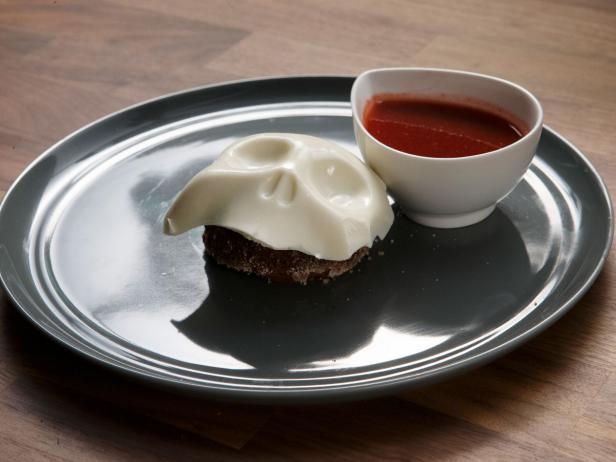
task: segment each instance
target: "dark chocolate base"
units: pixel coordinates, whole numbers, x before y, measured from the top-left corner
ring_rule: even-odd
[[[277,282],[294,282],[304,284],[312,280],[321,280],[325,282],[347,272],[357,265],[369,251],[368,247],[363,247],[356,251],[348,260],[336,261],[322,259],[294,250],[276,250],[265,247],[231,230],[216,226],[206,226],[203,236],[206,254],[210,255],[217,263],[242,272],[256,275]]]

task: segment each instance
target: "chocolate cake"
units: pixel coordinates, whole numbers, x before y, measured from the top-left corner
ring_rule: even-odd
[[[349,271],[359,263],[377,238],[384,238],[392,225],[394,216],[384,183],[372,170],[351,152],[328,140],[302,134],[282,133],[261,133],[237,140],[225,149],[215,161],[195,175],[177,195],[164,218],[164,233],[178,235],[197,227],[205,226],[203,237],[205,252],[221,265],[273,281],[307,284],[311,280],[327,281]]]
[[[350,270],[358,264],[369,251],[368,247],[362,247],[345,260],[339,261],[320,259],[296,250],[274,250],[246,238],[239,233],[219,226],[206,226],[203,236],[206,254],[210,255],[219,264],[245,273],[252,274],[277,282],[294,282],[305,284],[312,280],[320,280],[325,282]]]

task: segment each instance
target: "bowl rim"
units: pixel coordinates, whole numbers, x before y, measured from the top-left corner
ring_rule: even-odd
[[[543,108],[537,97],[527,89],[513,82],[496,76],[468,71],[444,68],[422,67],[392,67],[388,68],[376,68],[367,70],[358,75],[352,85],[350,98],[353,120],[365,136],[384,149],[396,156],[402,156],[406,158],[417,159],[427,162],[447,162],[451,163],[476,162],[499,154],[523,143],[540,132],[543,126],[544,113]],[[456,157],[435,157],[418,155],[396,149],[376,139],[365,127],[361,116],[358,110],[357,95],[359,83],[367,77],[373,74],[381,74],[390,72],[411,73],[424,72],[465,76],[492,81],[513,88],[526,96],[536,108],[538,114],[535,122],[528,132],[516,141],[501,148],[483,153],[468,156]],[[462,94],[457,96],[466,96]]]

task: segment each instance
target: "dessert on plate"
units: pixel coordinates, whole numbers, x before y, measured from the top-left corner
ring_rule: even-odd
[[[164,233],[177,235],[198,226],[205,226],[203,237],[206,252],[218,263],[236,270],[264,277],[274,281],[306,283],[311,280],[328,280],[347,272],[361,261],[377,237],[384,238],[392,224],[394,215],[388,200],[384,183],[372,170],[350,152],[335,143],[312,136],[282,133],[265,133],[240,139],[224,150],[217,160],[193,177],[175,199],[164,220]]]

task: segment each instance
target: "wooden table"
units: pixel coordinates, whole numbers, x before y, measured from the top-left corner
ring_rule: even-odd
[[[430,66],[466,69],[498,75],[520,83],[535,92],[544,104],[547,123],[575,143],[589,156],[612,189],[616,189],[616,3],[612,0],[569,0],[500,2],[435,0],[418,3],[398,1],[245,1],[158,0],[50,1],[0,0],[0,190],[6,190],[24,167],[49,145],[77,128],[114,110],[161,94],[207,83],[255,76],[297,74],[353,74],[376,66]],[[173,396],[116,376],[61,349],[24,321],[3,294],[0,299],[0,460],[196,460],[366,460],[616,460],[616,266],[612,258],[590,292],[567,316],[527,345],[488,366],[439,385],[363,403],[309,407],[257,407],[222,404]]]

